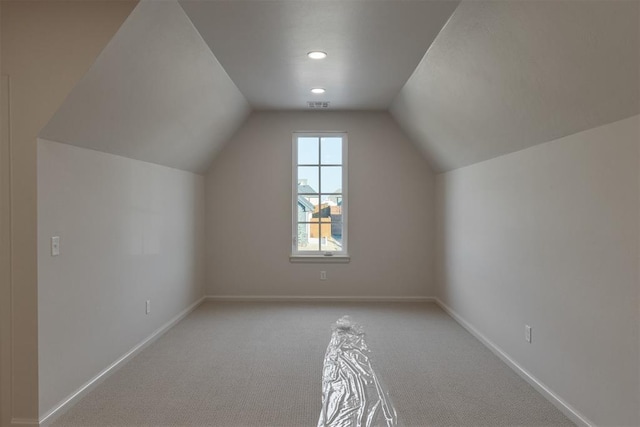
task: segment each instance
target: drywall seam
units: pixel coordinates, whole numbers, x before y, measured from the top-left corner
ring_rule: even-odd
[[[122,356],[74,392],[64,399],[43,415],[35,425],[46,426],[50,424],[83,397],[120,368],[149,345],[158,339],[172,327],[189,314],[199,305],[204,301],[205,297],[202,297],[157,329]]]
[[[436,304],[477,339],[496,355],[519,375],[576,424],[582,427],[593,427],[596,425],[561,398],[543,383],[522,367],[509,355],[485,336],[470,323],[448,306],[442,301],[437,296],[434,300]]]
[[[208,301],[227,302],[235,301],[240,302],[435,302],[436,298],[432,297],[418,296],[397,297],[389,296],[299,296],[285,295],[279,296],[257,295],[208,295],[203,298]]]

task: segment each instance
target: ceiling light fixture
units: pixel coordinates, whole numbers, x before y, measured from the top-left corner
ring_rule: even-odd
[[[309,58],[314,59],[323,59],[327,57],[327,55],[325,52],[319,51],[312,51],[307,54]]]
[[[321,94],[325,93],[325,89],[323,88],[312,88],[311,91],[312,93],[317,94]]]

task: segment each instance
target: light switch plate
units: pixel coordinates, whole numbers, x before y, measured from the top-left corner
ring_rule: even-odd
[[[51,238],[51,256],[58,256],[60,253],[60,237],[58,236],[54,236],[52,237]]]

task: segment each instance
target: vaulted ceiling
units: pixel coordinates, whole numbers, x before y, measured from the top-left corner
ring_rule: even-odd
[[[640,4],[639,0],[468,1],[326,0],[142,0],[39,136],[53,140],[200,173],[206,170],[217,152],[244,121],[252,109],[288,110],[307,109],[307,101],[328,101],[330,110],[387,110],[423,152],[436,171],[447,171],[640,113]],[[322,60],[310,60],[305,54],[312,50],[324,50],[329,56]],[[326,88],[324,95],[310,94],[311,86]]]
[[[213,54],[196,31],[178,3],[174,1],[141,1],[50,121],[39,134],[43,138],[199,173],[205,172],[217,152],[249,115],[250,107]]]
[[[585,1],[468,1],[460,4],[392,105],[391,112],[405,132],[422,148],[436,171],[446,171],[485,160],[635,115],[639,113],[640,75],[640,14],[638,1]]]

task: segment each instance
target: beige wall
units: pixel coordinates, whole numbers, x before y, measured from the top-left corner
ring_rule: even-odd
[[[82,76],[134,7],[135,1],[3,1],[1,21],[2,75],[9,75],[11,96],[10,118],[11,178],[12,280],[11,284],[12,330],[12,369],[13,381],[11,417],[17,421],[33,422],[38,416],[37,318],[36,199],[36,136],[60,105],[73,86]]]
[[[433,295],[433,202],[434,178],[425,161],[405,137],[387,113],[325,112],[255,112],[220,153],[212,165],[206,177],[207,292],[212,295],[271,296],[385,296],[404,297]],[[289,262],[291,243],[291,160],[293,131],[348,131],[349,179],[349,251],[352,261],[347,264],[293,264]],[[327,271],[327,281],[320,281],[320,270]]]
[[[638,244],[640,208],[638,159],[640,139],[639,117],[635,116],[518,152],[437,176],[438,216],[438,273],[439,295],[444,302],[527,371],[597,426],[639,426],[639,304]],[[533,326],[532,344],[525,343],[525,324]]]
[[[9,253],[10,243],[9,239],[10,233],[10,226],[9,215],[10,211],[9,182],[9,160],[7,124],[8,102],[7,93],[8,79],[2,76],[0,80],[0,112],[1,116],[0,139],[0,426],[8,425],[10,420],[10,402],[9,398],[10,390],[10,321],[10,264]]]
[[[40,416],[44,416],[86,383],[163,325],[201,298],[204,293],[203,254],[204,176],[162,166],[41,139],[38,148],[38,292]],[[50,252],[51,236],[60,236],[60,255],[53,257]],[[151,300],[151,313],[145,314],[145,300]]]
[[[9,215],[10,211],[9,182],[9,175],[8,126],[8,78],[0,74],[0,426],[9,425],[10,421],[10,333],[10,270],[9,247],[10,226]],[[1,49],[2,44],[1,17],[2,5],[0,1],[0,70],[2,70],[2,54]]]

